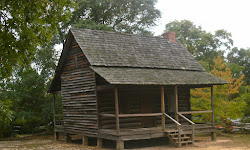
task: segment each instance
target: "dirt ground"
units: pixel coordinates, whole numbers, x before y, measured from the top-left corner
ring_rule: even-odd
[[[148,150],[177,150],[175,149],[182,150],[250,150],[250,134],[222,134],[218,136],[216,141],[211,141],[210,136],[206,135],[202,135],[196,136],[196,142],[194,146],[188,145],[190,146],[184,146],[180,148],[177,148],[168,144],[167,139],[140,140],[138,141],[125,142],[125,148],[129,149]],[[60,140],[55,142],[53,140],[53,135],[26,135],[18,138],[14,138],[2,139],[0,141],[0,150],[40,150],[48,149],[53,150],[60,150],[64,149],[69,150],[101,150],[100,148],[95,147],[96,143],[96,139],[89,139],[89,144],[92,145],[87,147],[81,145],[81,140],[73,140],[72,143],[63,143],[63,137],[61,136]],[[104,141],[104,148],[102,150],[108,150],[115,148],[115,142],[111,141]]]

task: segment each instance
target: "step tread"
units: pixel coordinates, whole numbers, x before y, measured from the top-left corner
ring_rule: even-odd
[[[190,139],[192,137],[181,137],[181,139]],[[179,138],[177,137],[175,138],[171,138],[174,139],[175,139],[175,140]]]
[[[190,140],[186,141],[181,141],[182,145],[184,143],[192,143],[192,141]],[[177,144],[180,142],[176,141],[176,145]]]
[[[180,133],[180,135],[190,135],[192,134],[186,133]],[[178,135],[178,133],[173,133],[171,134],[167,134],[170,135]]]

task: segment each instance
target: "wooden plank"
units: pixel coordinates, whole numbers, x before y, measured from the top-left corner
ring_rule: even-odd
[[[97,146],[98,148],[102,148],[103,144],[103,139],[101,138],[97,138]]]
[[[116,119],[116,130],[118,136],[120,133],[119,117],[119,111],[118,96],[118,92],[116,86],[114,91],[115,93],[115,105]]]
[[[100,113],[100,116],[109,117],[116,117],[116,114],[110,114]]]
[[[193,125],[196,124],[181,114],[179,112],[178,115],[180,115],[180,116],[191,124]]]
[[[212,116],[212,126],[214,129],[215,125],[214,112],[214,104],[213,91],[213,84],[211,87],[211,102]],[[216,140],[216,132],[211,132],[211,139],[212,141]]]
[[[84,146],[88,146],[88,137],[86,136],[82,136],[82,143]]]
[[[165,87],[161,86],[161,110],[162,116],[161,114],[162,127],[164,131],[165,129],[165,114],[164,116],[165,110],[165,105],[164,92],[164,88]]]
[[[118,116],[122,118],[123,117],[145,117],[156,116],[160,116],[163,114],[161,113],[147,113],[145,114],[121,114]]]
[[[214,105],[213,92],[213,86],[211,86],[211,107],[212,111],[211,109],[212,113],[212,127],[216,126],[215,125],[214,122]]]
[[[178,95],[177,86],[174,87],[175,99],[175,120],[178,122],[179,121],[178,116]]]
[[[54,92],[53,95],[53,118],[54,128],[56,125],[56,120],[55,107],[56,103],[55,105],[55,100],[56,98]]]
[[[178,125],[182,125],[170,116],[168,114],[164,113],[165,117],[166,116],[176,124]]]
[[[203,111],[189,111],[183,112],[179,112],[179,114],[189,114],[202,113],[211,113],[213,111],[211,110],[207,110]]]

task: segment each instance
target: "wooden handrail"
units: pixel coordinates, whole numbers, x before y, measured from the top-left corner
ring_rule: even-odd
[[[181,124],[174,119],[170,116],[168,114],[164,113],[165,117],[166,115],[167,117],[178,125],[180,126]]]
[[[195,123],[193,122],[192,121],[181,114],[179,113],[177,113],[177,114],[190,123],[191,123],[192,127],[192,144],[194,144],[195,138],[195,132],[194,134],[195,130]]]
[[[145,117],[156,116],[160,116],[163,114],[161,113],[148,113],[144,114],[119,114],[119,117]]]
[[[177,113],[177,114],[187,121],[193,125],[196,123],[193,122],[192,121],[181,114],[179,113]]]
[[[211,113],[213,111],[211,110],[207,110],[203,111],[192,111],[180,112],[177,113],[181,114],[188,114],[201,113]]]

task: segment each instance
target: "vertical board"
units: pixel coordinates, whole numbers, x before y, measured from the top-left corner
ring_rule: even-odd
[[[97,136],[98,132],[98,126],[97,109],[96,90],[95,75],[92,69],[89,68],[89,63],[82,51],[77,43],[73,40],[67,53],[66,60],[64,63],[63,70],[61,74],[61,90],[63,106],[63,111],[65,132],[71,134],[77,134],[91,136]]]

